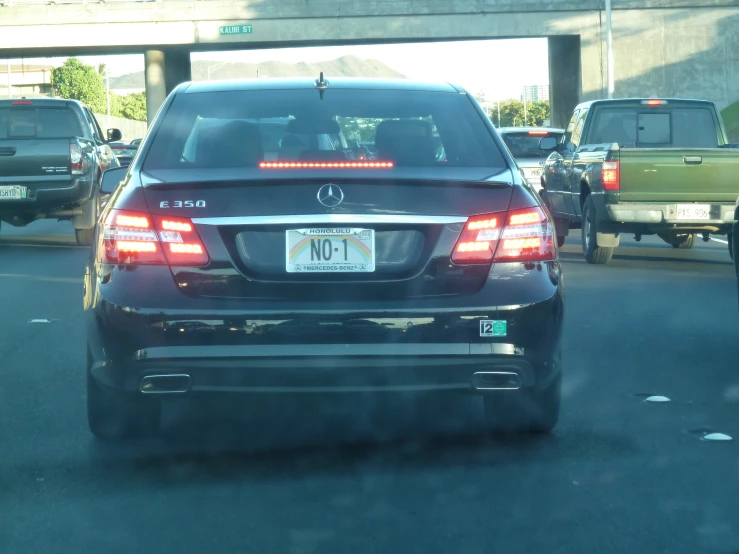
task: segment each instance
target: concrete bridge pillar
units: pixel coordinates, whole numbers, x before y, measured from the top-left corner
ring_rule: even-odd
[[[147,109],[147,120],[150,125],[159,109],[170,92],[179,84],[192,79],[190,53],[184,49],[167,48],[159,50],[146,50],[145,55],[145,78]]]
[[[548,40],[551,126],[565,129],[576,105],[580,102],[582,86],[581,81],[581,39],[580,35],[572,36],[550,36]]]

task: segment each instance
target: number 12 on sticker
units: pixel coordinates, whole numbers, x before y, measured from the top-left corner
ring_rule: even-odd
[[[480,320],[480,337],[502,337],[507,335],[507,322],[504,320]]]

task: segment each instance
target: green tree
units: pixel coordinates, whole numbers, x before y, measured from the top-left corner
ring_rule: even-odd
[[[73,57],[66,60],[63,65],[54,69],[51,78],[56,95],[65,98],[78,100],[88,105],[93,112],[100,113],[107,113],[106,89],[102,75],[92,66],[84,64],[78,59]]]
[[[118,97],[118,103],[119,111],[115,114],[121,117],[138,121],[147,121],[146,100],[146,95],[144,91],[139,93],[135,93],[120,97]]]
[[[549,101],[543,101],[534,101],[527,104],[527,119],[529,125],[542,126],[545,120],[550,119],[550,108]]]
[[[521,126],[541,126],[549,116],[550,110],[548,101],[536,101],[527,103],[525,112],[523,102],[519,100],[509,100],[501,102],[500,108],[501,120],[500,127]],[[492,121],[497,122],[497,109],[493,109],[490,115]]]

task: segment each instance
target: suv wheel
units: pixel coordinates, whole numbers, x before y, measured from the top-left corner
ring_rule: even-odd
[[[588,195],[584,204],[582,218],[582,247],[584,256],[587,262],[593,264],[606,264],[611,260],[614,249],[613,247],[601,247],[597,245],[597,224],[596,211],[592,196]]]

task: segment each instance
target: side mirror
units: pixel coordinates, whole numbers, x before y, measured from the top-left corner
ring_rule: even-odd
[[[118,129],[113,128],[107,130],[107,141],[109,142],[113,142],[118,141],[122,139],[122,134],[120,130]]]
[[[102,178],[101,189],[104,194],[111,194],[116,190],[120,183],[124,178],[128,170],[128,167],[116,167],[105,171]]]
[[[554,137],[543,137],[539,142],[539,150],[550,151],[557,149],[557,145],[559,144],[558,140]]]

